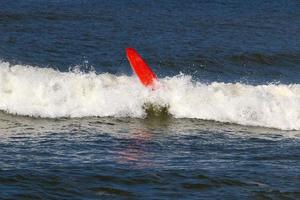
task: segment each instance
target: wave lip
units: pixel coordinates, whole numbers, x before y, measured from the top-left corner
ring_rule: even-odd
[[[104,117],[108,116],[117,117],[146,117],[145,104],[151,104],[167,107],[170,114],[176,118],[194,118],[247,125],[269,127],[287,130],[300,130],[300,85],[296,84],[289,85],[277,84],[261,85],[255,86],[239,83],[222,83],[216,82],[209,84],[205,84],[198,82],[193,82],[190,76],[180,75],[161,79],[161,87],[155,91],[150,90],[141,86],[135,77],[111,75],[107,73],[103,74],[87,73],[89,74],[71,72],[65,73],[49,69],[18,65],[12,66],[8,63],[0,62],[0,109],[9,113],[28,116],[56,118],[61,117],[82,117],[93,116]]]

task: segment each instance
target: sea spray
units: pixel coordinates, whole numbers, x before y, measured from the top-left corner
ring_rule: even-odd
[[[37,117],[48,117],[52,118],[67,117],[86,117],[91,116],[104,117],[108,116],[115,117],[132,117],[143,118],[147,116],[147,108],[149,114],[149,105],[167,108],[166,112],[176,118],[193,118],[248,125],[269,127],[287,130],[300,130],[300,85],[296,84],[292,85],[275,84],[261,85],[256,86],[239,83],[225,83],[215,82],[208,84],[193,81],[190,76],[182,75],[160,78],[161,87],[154,91],[143,87],[134,76],[118,76],[108,73],[98,74],[94,73],[60,72],[53,69],[19,65],[10,66],[8,62],[0,62],[0,110],[13,114]]]

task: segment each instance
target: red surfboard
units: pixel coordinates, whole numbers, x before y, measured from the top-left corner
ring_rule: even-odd
[[[153,71],[151,69],[141,57],[134,48],[126,48],[126,54],[130,64],[133,70],[138,77],[141,82],[144,86],[153,88],[155,83],[156,82],[158,81],[157,77]]]

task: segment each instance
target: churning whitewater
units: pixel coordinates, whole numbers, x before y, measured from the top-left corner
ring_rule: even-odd
[[[6,62],[0,62],[0,109],[6,112],[19,115],[54,118],[63,117],[81,117],[94,116],[103,117],[107,116],[120,117],[145,117],[144,104],[149,103],[161,106],[168,106],[170,114],[176,118],[194,118],[247,125],[269,127],[287,130],[300,130],[300,85],[296,84],[292,85],[272,84],[255,86],[238,83],[220,83],[216,82],[208,84],[192,81],[191,76],[181,75],[160,79],[160,85],[158,89],[153,91],[142,86],[134,76],[118,76],[106,73],[102,74],[73,72],[60,72],[53,69],[19,65],[11,65]]]

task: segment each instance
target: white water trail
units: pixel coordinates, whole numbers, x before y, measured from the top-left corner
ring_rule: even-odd
[[[49,69],[18,65],[11,66],[5,62],[0,62],[0,110],[13,114],[40,117],[48,117],[52,118],[65,117],[109,116],[118,117],[145,117],[146,113],[143,108],[144,103],[151,103],[164,106],[168,104],[170,113],[176,118],[194,118],[247,125],[269,127],[287,130],[300,130],[300,85],[296,84],[292,85],[274,84],[253,86],[239,83],[217,83],[205,84],[192,81],[190,76],[181,75],[173,77],[168,77],[161,79],[159,89],[153,91],[142,86],[138,81],[136,77],[120,76],[105,73],[97,75],[93,73],[86,74],[71,72],[65,73]]]

